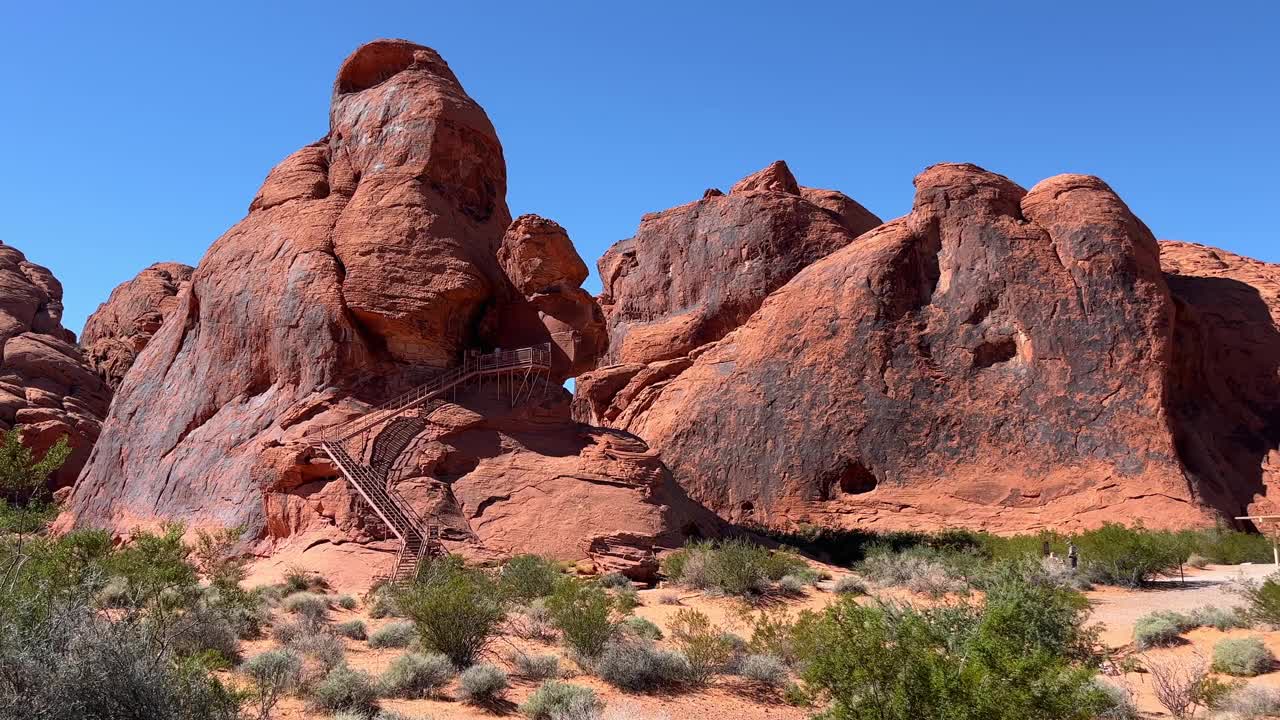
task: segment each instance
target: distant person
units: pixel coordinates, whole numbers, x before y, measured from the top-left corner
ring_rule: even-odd
[[[1070,565],[1073,570],[1078,567],[1078,550],[1072,541],[1068,546],[1068,550],[1067,554],[1069,559]]]

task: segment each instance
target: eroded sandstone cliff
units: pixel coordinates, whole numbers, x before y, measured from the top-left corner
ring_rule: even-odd
[[[129,369],[62,524],[101,525],[119,530],[179,517],[193,527],[245,525],[258,550],[375,541],[385,533],[311,442],[321,429],[341,424],[471,352],[552,342],[556,362],[548,388],[517,408],[485,389],[462,390],[456,401],[424,407],[415,446],[393,478],[425,513],[449,518],[444,539],[453,548],[480,552],[549,551],[568,560],[592,556],[605,565],[653,564],[649,550],[655,542],[674,542],[696,512],[658,460],[634,437],[582,427],[569,417],[569,397],[557,382],[592,364],[605,345],[603,314],[581,286],[586,270],[561,227],[532,215],[512,222],[505,202],[506,172],[501,146],[489,120],[436,52],[405,41],[385,40],[364,45],[343,63],[334,86],[328,136],[288,157],[270,173],[244,219],[214,243],[177,296],[171,312]]]
[[[39,456],[64,436],[72,448],[72,455],[50,482],[53,489],[70,486],[86,462],[111,398],[111,391],[94,372],[75,343],[75,335],[61,326],[63,287],[48,269],[30,262],[20,250],[0,242],[0,428],[21,427],[20,439]]]
[[[982,527],[1005,531],[1098,524],[1112,519],[1162,526],[1204,523],[1268,503],[1259,497],[1276,478],[1280,415],[1277,369],[1276,267],[1188,245],[1166,245],[1166,274],[1155,237],[1100,179],[1074,175],[1056,176],[1027,191],[1003,177],[970,165],[942,164],[919,175],[913,212],[854,238],[821,226],[822,241],[791,229],[783,236],[826,251],[808,256],[778,284],[755,282],[752,301],[706,332],[707,298],[733,297],[736,278],[756,271],[751,253],[722,252],[724,235],[700,228],[662,235],[678,249],[643,237],[655,218],[692,214],[688,206],[646,218],[637,237],[614,246],[600,262],[614,363],[581,379],[574,407],[579,416],[633,432],[654,446],[694,498],[735,521],[785,527],[803,523],[866,528]],[[793,215],[773,205],[753,210],[756,227],[793,227]],[[650,315],[631,311],[623,300],[649,291],[659,298]],[[710,291],[661,293],[691,280],[709,281]],[[796,190],[785,181],[763,185],[770,199]],[[656,291],[645,282],[670,270],[676,276]]]

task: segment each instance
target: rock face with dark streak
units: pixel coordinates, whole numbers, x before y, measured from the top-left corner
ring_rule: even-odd
[[[1058,175],[1026,191],[1005,178],[970,165],[942,164],[919,175],[913,212],[834,248],[736,317],[734,327],[693,351],[680,318],[689,302],[672,303],[656,277],[668,267],[661,260],[646,271],[634,239],[613,247],[601,263],[615,362],[578,383],[577,413],[637,434],[655,448],[693,497],[731,520],[782,527],[811,523],[835,527],[892,528],[980,527],[1003,531],[1085,526],[1118,520],[1173,527],[1271,504],[1254,500],[1279,478],[1280,416],[1276,311],[1277,268],[1193,246],[1166,245],[1164,272],[1160,248],[1148,229],[1103,182],[1090,176]],[[639,276],[656,297],[650,311],[620,302],[618,294]],[[708,276],[696,262],[688,272],[675,262],[667,287],[685,287]],[[714,234],[698,230],[677,236],[684,255],[714,243]],[[717,268],[730,277],[753,270],[745,253],[740,265]],[[689,205],[645,220],[692,214]],[[788,183],[750,183],[784,194]]]
[[[61,525],[104,525],[123,532],[135,525],[180,517],[192,527],[245,525],[263,554],[285,547],[375,541],[383,532],[307,437],[358,415],[438,369],[459,364],[463,353],[557,342],[557,377],[567,377],[572,366],[591,365],[604,346],[555,335],[565,329],[590,335],[593,318],[603,332],[600,311],[581,289],[580,261],[562,230],[549,221],[522,219],[510,233],[503,151],[490,121],[435,51],[404,41],[384,40],[364,45],[344,62],[335,81],[328,136],[288,157],[269,174],[243,219],[210,247],[166,320],[130,368]],[[430,497],[457,511],[450,543],[479,552],[553,550],[567,559],[627,553],[597,539],[624,529],[640,552],[682,526],[689,507],[663,467],[635,438],[584,428],[571,420],[564,392],[552,383],[532,423],[494,417],[484,390],[464,391],[437,411],[453,417],[476,417],[463,429],[430,431],[433,452],[456,439],[467,447],[416,475]],[[562,514],[556,525],[515,510],[521,504]],[[565,513],[580,504],[594,509],[572,524]],[[610,445],[620,445],[632,455],[610,460]],[[569,357],[561,343],[584,352]]]
[[[51,480],[51,488],[70,486],[86,462],[111,399],[111,392],[93,371],[75,343],[75,335],[61,326],[63,287],[47,268],[29,262],[17,248],[0,243],[0,351],[0,428],[7,430],[20,425],[22,442],[39,457],[61,438],[66,437],[74,451],[63,467]]]
[[[181,263],[158,263],[143,270],[138,276],[114,289],[109,299],[87,320],[81,339],[81,344],[92,365],[112,389],[117,389],[139,353],[145,347],[177,305],[177,295],[189,282],[194,269]]]

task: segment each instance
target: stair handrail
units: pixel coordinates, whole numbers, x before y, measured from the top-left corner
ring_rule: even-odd
[[[551,342],[510,351],[502,351],[476,356],[464,356],[462,365],[445,371],[428,381],[372,409],[360,417],[337,429],[327,428],[322,432],[322,438],[327,440],[329,433],[335,431],[341,434],[331,441],[340,443],[348,440],[389,417],[380,416],[389,411],[402,412],[432,395],[447,389],[478,374],[487,374],[522,367],[550,369],[551,365]]]

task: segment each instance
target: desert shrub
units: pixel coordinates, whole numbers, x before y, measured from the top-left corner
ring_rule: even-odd
[[[415,621],[423,647],[444,653],[459,668],[469,667],[485,649],[503,622],[506,615],[506,608],[497,584],[481,570],[464,567],[460,559],[452,557],[434,561],[422,575],[417,583],[397,595],[397,602],[407,615]]]
[[[847,575],[842,577],[835,583],[834,590],[837,594],[863,595],[867,595],[867,587],[865,582],[859,577],[852,575]]]
[[[1214,705],[1213,709],[1237,720],[1255,720],[1280,716],[1280,690],[1260,685],[1246,685],[1231,692]]]
[[[704,684],[713,674],[724,670],[734,659],[738,646],[725,630],[713,624],[705,614],[691,609],[682,609],[675,614],[670,625],[671,639],[689,663],[689,680],[696,684]]]
[[[743,660],[738,671],[741,676],[763,686],[774,688],[780,688],[786,685],[789,679],[789,674],[786,664],[779,658],[769,655],[748,655]]]
[[[808,567],[803,558],[791,552],[773,551],[743,539],[733,539],[717,544],[702,542],[692,544],[667,556],[663,563],[663,570],[671,579],[696,588],[716,591],[730,595],[745,596],[764,592],[773,584],[788,574],[808,572]]]
[[[174,620],[171,629],[171,644],[173,651],[181,657],[194,657],[204,654],[228,664],[238,662],[240,658],[238,630],[226,616],[203,605],[197,605]]]
[[[483,705],[492,703],[501,697],[510,686],[507,674],[503,669],[488,663],[474,665],[462,672],[459,678],[459,694],[466,702]]]
[[[521,638],[543,642],[551,642],[556,638],[557,632],[553,619],[544,600],[540,598],[534,601],[527,606],[516,609],[511,616],[509,624],[512,633]]]
[[[1206,557],[1197,553],[1193,553],[1186,559],[1185,564],[1190,567],[1201,569],[1207,568],[1212,562]]]
[[[299,638],[313,633],[314,629],[301,623],[293,622],[277,622],[272,627],[271,635],[274,640],[281,645],[290,645]]]
[[[1095,679],[1094,684],[1102,696],[1104,705],[1097,716],[1097,720],[1140,720],[1141,717],[1134,701],[1132,692],[1126,688],[1101,679]]]
[[[592,670],[601,680],[621,689],[631,691],[647,691],[670,687],[690,679],[691,671],[689,662],[681,654],[656,648],[652,643],[640,640],[627,640],[615,639],[608,642],[599,657],[592,662]]]
[[[285,611],[299,616],[309,623],[318,624],[324,622],[331,606],[329,598],[323,595],[304,591],[291,594],[284,599],[283,606]]]
[[[786,594],[795,595],[803,594],[808,583],[800,577],[790,574],[782,577],[778,582],[778,587],[780,591]]]
[[[379,649],[388,648],[404,648],[409,646],[419,633],[413,622],[405,621],[397,621],[389,623],[369,634],[368,643],[370,647]]]
[[[1096,583],[1129,587],[1139,587],[1156,575],[1176,569],[1189,553],[1186,540],[1173,533],[1147,530],[1141,527],[1127,527],[1116,524],[1106,524],[1100,528],[1083,533],[1073,539],[1079,550],[1081,570],[1089,580]]]
[[[644,618],[636,616],[631,616],[622,621],[622,625],[625,630],[632,635],[639,638],[651,640],[661,640],[663,637],[663,632],[656,624]]]
[[[548,679],[520,706],[520,711],[531,720],[589,720],[598,714],[603,704],[593,689]]]
[[[353,610],[358,606],[358,602],[355,597],[349,594],[342,594],[335,600],[337,606],[345,610]]]
[[[679,594],[671,591],[665,591],[657,594],[656,597],[658,603],[662,605],[679,605],[681,602]]]
[[[1204,687],[1208,674],[1208,666],[1200,656],[1189,657],[1147,658],[1144,663],[1153,693],[1158,701],[1175,718],[1181,720],[1191,717],[1204,698]]]
[[[511,663],[519,675],[528,679],[541,680],[558,677],[560,673],[560,662],[559,657],[553,654],[544,654],[534,655],[522,652],[515,652],[511,658]]]
[[[367,612],[370,618],[381,619],[388,617],[403,617],[404,615],[396,603],[393,587],[385,583],[374,586],[365,594],[365,603]]]
[[[251,695],[259,720],[269,720],[272,710],[281,698],[297,687],[300,683],[303,666],[302,658],[296,653],[287,649],[274,649],[262,653],[247,660],[241,667],[241,671],[251,679],[252,683]]]
[[[555,585],[561,574],[555,561],[541,556],[525,554],[512,557],[503,567],[498,579],[499,586],[506,597],[519,602],[528,602],[550,595],[555,590]]]
[[[1224,608],[1213,606],[1204,606],[1193,610],[1188,616],[1198,627],[1210,627],[1222,631],[1249,628],[1251,624],[1247,614],[1236,608]]]
[[[335,625],[333,629],[335,634],[339,636],[355,640],[366,640],[368,636],[367,633],[367,628],[364,622],[360,620],[352,620]]]
[[[597,581],[602,587],[613,589],[634,589],[634,585],[631,580],[621,573],[617,572],[612,572],[600,577]]]
[[[1239,585],[1237,591],[1247,602],[1246,615],[1254,621],[1274,625],[1280,625],[1280,572],[1267,577],[1261,583],[1253,582],[1246,582]]]
[[[829,716],[835,720],[903,720],[932,717],[972,720],[1090,720],[1106,707],[1106,698],[1093,684],[1093,669],[1072,658],[1085,655],[1093,634],[1082,627],[1087,605],[1079,594],[1047,584],[1031,585],[1011,576],[999,578],[988,587],[985,606],[950,605],[921,609],[880,604],[864,607],[850,597],[841,598],[816,621],[802,628],[803,675],[809,687],[831,700]]]
[[[1065,560],[1054,557],[1043,557],[1038,565],[1039,573],[1046,581],[1059,586],[1079,591],[1085,591],[1093,589],[1093,584],[1081,573],[1071,567]],[[1013,562],[1025,563],[1024,567],[1033,567],[1027,559]]]
[[[320,574],[295,566],[291,566],[286,569],[283,580],[283,584],[289,593],[309,591],[323,591],[330,588],[330,582]]]
[[[1240,532],[1220,525],[1212,529],[1189,532],[1188,543],[1194,554],[1209,563],[1233,565],[1249,562],[1260,563],[1271,562],[1273,558],[1271,541],[1263,534]]]
[[[890,587],[901,587],[936,598],[953,593],[961,593],[968,589],[968,583],[959,569],[948,565],[940,551],[927,548],[919,548],[896,553],[886,548],[874,548],[858,568],[862,575],[878,585]]]
[[[1214,645],[1212,670],[1237,677],[1250,677],[1269,672],[1275,659],[1271,652],[1258,637],[1248,638],[1227,638],[1221,640]]]
[[[410,698],[429,697],[434,695],[454,677],[456,670],[447,657],[440,653],[424,654],[411,654],[404,655],[393,660],[379,680],[379,686],[383,694],[391,697]]]
[[[597,657],[603,650],[606,643],[614,634],[618,625],[614,618],[614,600],[598,585],[570,578],[559,582],[553,595],[547,599],[546,606],[553,622],[567,644],[587,659]]]
[[[50,596],[12,597],[17,587],[6,585],[0,589],[0,602],[13,602],[22,614],[0,613],[0,716],[7,718],[39,718],[43,720],[79,720],[83,718],[146,718],[150,720],[234,720],[239,717],[239,698],[221,685],[200,662],[179,659],[167,648],[164,634],[142,623],[113,622],[91,609],[92,586],[49,605]]]
[[[751,636],[745,648],[746,652],[759,655],[767,655],[780,658],[789,665],[795,664],[803,653],[800,644],[814,636],[807,629],[818,620],[818,616],[810,611],[803,611],[793,616],[784,610],[772,611],[765,610],[755,615],[747,614],[743,617],[751,631]]]
[[[322,710],[332,712],[349,711],[368,716],[373,714],[377,708],[377,687],[374,680],[369,674],[342,664],[333,669],[309,689],[307,696],[309,706],[314,710]]]
[[[632,612],[636,608],[640,606],[640,601],[637,591],[632,587],[626,587],[615,590],[612,594],[615,609],[619,614],[626,615]]]
[[[1140,618],[1135,622],[1134,631],[1134,643],[1137,648],[1143,650],[1177,644],[1181,639],[1181,633],[1185,631],[1186,626],[1180,620],[1180,616],[1170,613],[1158,612],[1149,614]]]

